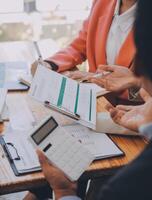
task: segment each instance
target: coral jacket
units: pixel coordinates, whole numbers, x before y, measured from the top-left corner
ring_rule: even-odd
[[[68,70],[72,68],[81,63],[87,59],[89,64],[89,72],[95,72],[98,66],[102,64],[107,64],[106,53],[106,43],[109,30],[112,22],[116,4],[117,0],[95,0],[91,11],[90,15],[86,21],[84,21],[82,30],[79,33],[78,37],[66,48],[60,51],[53,56],[47,59],[55,63],[59,66],[59,72],[62,71]],[[116,59],[115,64],[121,66],[130,67],[133,61],[135,54],[136,49],[135,48],[133,34],[133,29],[128,35],[122,46],[118,55]]]

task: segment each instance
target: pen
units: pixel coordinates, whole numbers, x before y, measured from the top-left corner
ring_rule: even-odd
[[[110,74],[112,72],[108,72],[104,71],[99,73],[98,73],[92,76],[91,78],[101,78],[106,75]],[[90,81],[86,79],[82,80],[79,82],[84,83],[88,82],[89,84]]]
[[[45,106],[50,108],[54,110],[59,112],[60,113],[69,117],[75,120],[79,120],[80,119],[80,115],[79,115],[75,113],[73,113],[69,111],[67,111],[61,108],[60,109],[55,106],[56,105],[50,104],[50,102],[49,101],[45,101],[44,104]]]
[[[38,55],[38,61],[42,61],[43,60],[42,57],[39,47],[37,41],[35,41],[33,42]]]

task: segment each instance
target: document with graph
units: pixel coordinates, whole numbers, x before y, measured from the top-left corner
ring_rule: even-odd
[[[35,75],[33,79],[31,87],[29,93],[30,96],[43,103],[49,107],[69,116],[77,120],[82,124],[93,129],[97,128],[96,127],[96,94],[93,90],[82,83],[82,84],[63,75],[53,71],[41,65],[39,65]]]

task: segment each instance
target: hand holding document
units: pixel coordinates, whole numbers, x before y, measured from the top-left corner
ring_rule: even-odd
[[[56,109],[68,114],[69,113],[75,117],[78,117],[80,123],[91,128],[95,129],[96,125],[96,93],[89,87],[79,83],[78,82],[58,73],[48,69],[40,64],[39,64],[38,68],[34,77],[29,93],[30,96],[43,103],[45,102],[49,102],[50,107],[56,108]]]

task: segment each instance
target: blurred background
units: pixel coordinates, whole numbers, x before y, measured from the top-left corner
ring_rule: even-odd
[[[71,0],[10,0],[0,0],[0,42],[9,41],[18,41],[48,39],[52,39],[59,47],[63,47],[69,43],[75,36],[80,28],[83,20],[88,16],[91,6],[93,0],[75,0],[77,1]]]
[[[88,17],[91,8],[92,0],[4,0],[0,0],[0,47],[1,51],[0,56],[0,62],[22,60],[33,62],[35,58],[34,51],[30,48],[29,41],[42,41],[44,48],[42,48],[45,57],[49,56],[59,49],[64,47],[72,41],[72,40],[77,34],[81,27],[83,20]],[[20,200],[25,196],[26,192],[21,192],[23,193],[19,193],[1,196],[0,200]],[[86,68],[86,62],[80,67],[82,70]]]

